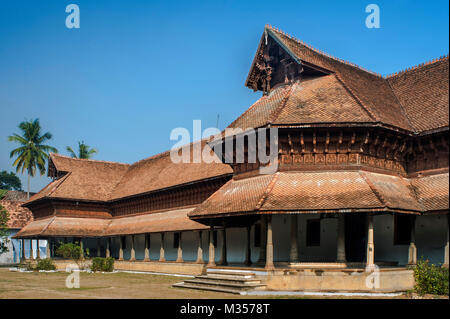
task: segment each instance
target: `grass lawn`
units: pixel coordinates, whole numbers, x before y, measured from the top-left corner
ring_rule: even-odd
[[[188,299],[192,299],[235,298],[271,298],[266,296],[244,296],[221,293],[170,287],[174,283],[182,281],[184,278],[180,277],[145,274],[119,273],[104,274],[98,273],[80,273],[80,288],[76,289],[70,289],[65,287],[65,281],[68,274],[64,272],[50,273],[41,273],[37,272],[29,273],[11,272],[6,268],[0,268],[0,298],[55,298],[59,299],[66,298],[161,298]],[[272,298],[285,298],[281,296],[274,296]],[[296,296],[295,298],[309,298],[307,297]],[[400,296],[399,298],[407,298],[410,296]]]

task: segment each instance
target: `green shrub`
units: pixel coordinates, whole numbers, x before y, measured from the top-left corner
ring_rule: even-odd
[[[57,249],[55,253],[56,253],[57,256],[67,259],[71,259],[76,261],[82,258],[83,257],[82,252],[81,246],[77,243],[62,243]]]
[[[416,285],[414,291],[421,295],[427,294],[440,295],[449,295],[449,269],[432,264],[427,260],[420,259],[414,269],[414,273]]]
[[[54,265],[53,260],[49,258],[44,258],[46,259],[40,259],[37,263],[36,267],[34,268],[37,270],[56,270],[56,266]]]
[[[106,258],[96,257],[92,259],[92,261],[91,270],[95,272],[96,271],[112,272],[114,269],[114,259],[110,257]]]

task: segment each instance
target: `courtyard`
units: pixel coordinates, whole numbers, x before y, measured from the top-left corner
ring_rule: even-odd
[[[288,295],[266,296],[245,296],[206,291],[177,288],[173,288],[172,284],[182,281],[186,277],[121,272],[109,273],[80,273],[80,288],[66,288],[65,281],[68,273],[62,272],[47,273],[39,272],[13,272],[6,268],[0,268],[0,299],[33,299],[37,298],[48,299],[108,299],[115,298],[148,299],[162,298],[167,299],[217,299],[282,298],[353,298],[378,298],[412,299],[423,298],[429,299],[449,297],[437,297],[429,295],[421,297],[409,293],[394,297],[340,296],[296,296]]]

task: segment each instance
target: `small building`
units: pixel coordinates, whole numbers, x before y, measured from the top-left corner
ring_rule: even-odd
[[[30,210],[21,206],[27,199],[27,195],[26,192],[20,191],[8,191],[0,201],[0,205],[4,207],[9,212],[8,231],[9,242],[8,247],[8,252],[4,253],[0,255],[0,264],[14,264],[19,263],[23,252],[26,257],[34,256],[35,259],[38,255],[37,250],[37,240],[20,240],[12,237],[22,228],[33,220],[33,216]],[[41,256],[45,256],[46,240],[41,240],[40,243]]]
[[[411,289],[414,282],[411,268],[420,256],[448,267],[449,117],[449,60],[448,56],[384,77],[319,51],[275,28],[266,25],[245,84],[250,89],[262,92],[262,97],[227,127],[236,130],[234,134],[217,136],[211,141],[204,140],[188,145],[192,155],[197,146],[216,156],[217,162],[174,163],[168,151],[130,165],[102,161],[74,159],[55,154],[50,155],[48,172],[53,181],[23,205],[32,211],[35,220],[16,234],[16,238],[49,239],[48,251],[52,251],[55,244],[65,240],[81,240],[95,255],[116,257],[118,269],[146,270],[197,274],[214,269],[252,270],[264,276],[267,289],[306,290],[367,290],[390,291]],[[277,133],[274,155],[276,166],[262,160],[270,150],[260,154],[251,142],[250,132],[257,138],[268,139],[266,134],[275,128]],[[227,139],[235,146],[242,136],[243,154],[225,146]],[[368,287],[367,282],[376,270],[379,284]]]

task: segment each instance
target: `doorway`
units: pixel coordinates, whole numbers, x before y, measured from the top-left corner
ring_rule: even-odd
[[[365,262],[366,256],[367,230],[367,221],[366,214],[358,214],[349,214],[345,216],[345,242],[346,258],[348,262]]]

